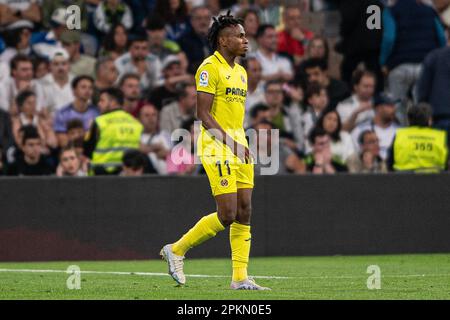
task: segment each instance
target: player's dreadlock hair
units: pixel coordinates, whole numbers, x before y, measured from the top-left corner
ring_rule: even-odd
[[[229,10],[226,15],[221,15],[217,18],[213,16],[213,21],[214,21],[208,33],[208,40],[210,44],[213,51],[216,51],[218,46],[218,37],[221,31],[226,28],[231,26],[235,26],[240,24],[243,25],[243,23],[242,19],[236,18],[231,15],[230,10]]]

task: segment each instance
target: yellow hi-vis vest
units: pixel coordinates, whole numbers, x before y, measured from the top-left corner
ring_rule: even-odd
[[[96,118],[95,120],[99,130],[99,138],[92,156],[92,166],[103,166],[107,171],[111,171],[121,166],[123,153],[129,149],[135,149],[139,148],[141,135],[143,131],[143,125],[131,115],[122,110],[117,110],[102,115]]]
[[[393,166],[395,170],[400,171],[429,172],[437,172],[445,170],[448,155],[447,138],[447,134],[445,131],[424,127],[418,127],[414,126],[405,128],[397,129],[393,150],[394,152],[394,162]]]

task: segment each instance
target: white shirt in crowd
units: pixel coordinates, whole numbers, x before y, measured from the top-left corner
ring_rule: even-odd
[[[244,122],[244,127],[246,127],[249,125],[250,113],[251,109],[256,105],[260,103],[265,103],[264,85],[261,81],[254,92],[250,93],[250,91],[247,92],[245,107],[246,110]]]
[[[367,130],[371,130],[375,132],[379,140],[380,150],[380,157],[384,160],[386,160],[388,153],[388,151],[391,146],[397,130],[400,126],[394,122],[389,126],[385,128],[380,127],[374,124],[373,120],[369,120],[359,125],[353,130],[351,134],[354,145],[357,152],[361,151],[360,150],[359,143],[359,138],[360,134]]]
[[[341,119],[341,122],[344,123],[348,121],[353,113],[360,107],[360,101],[355,94],[350,97],[344,100],[338,104],[336,109]],[[366,121],[373,119],[375,114],[373,109],[359,113],[357,117],[355,122],[355,126]]]
[[[72,81],[74,77],[71,73],[69,76],[69,81],[62,87],[56,83],[52,75],[53,74],[48,74],[40,80],[43,86],[44,90],[46,105],[49,111],[53,113],[73,102],[74,98],[71,86]]]
[[[39,7],[42,3],[42,0],[0,0],[0,4],[6,5],[7,6],[14,11],[18,10],[22,11],[27,10],[30,6],[31,4],[35,3],[39,5]],[[31,28],[35,25],[29,20],[21,19],[8,25],[7,29],[13,29],[23,27],[31,27]]]
[[[143,89],[153,88],[163,84],[164,80],[162,76],[162,65],[160,60],[157,56],[152,54],[148,54],[146,58],[147,68],[146,72],[141,76],[140,84]],[[139,73],[132,61],[130,53],[126,53],[119,57],[115,61],[115,65],[119,73],[119,80],[125,73]]]
[[[355,148],[351,136],[348,132],[342,131],[340,133],[340,141],[334,142],[336,141],[331,141],[331,150],[333,157],[339,158],[339,159],[342,163],[346,163],[349,157],[353,155],[355,152]]]
[[[293,68],[290,61],[288,59],[277,54],[273,54],[271,59],[267,57],[258,49],[254,55],[260,63],[262,67],[262,76],[264,77],[273,75],[281,71],[282,73],[293,75]]]
[[[170,150],[172,146],[172,142],[168,133],[164,131],[161,131],[154,135],[152,135],[147,133],[143,133],[141,137],[141,143],[144,145],[154,145],[159,144],[163,146],[168,150]],[[167,166],[166,159],[161,159],[157,157],[156,153],[152,152],[147,154],[153,166],[158,173],[159,174],[163,175],[167,174]]]
[[[19,91],[13,78],[8,79],[3,81],[0,86],[0,109],[7,111],[9,111],[11,106],[15,101],[13,100],[18,96]],[[37,104],[37,110],[39,111],[46,106],[46,102],[44,90],[41,84],[36,80],[31,80],[31,90],[36,94]]]

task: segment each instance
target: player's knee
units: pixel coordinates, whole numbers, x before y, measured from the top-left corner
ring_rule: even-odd
[[[234,222],[236,218],[237,212],[236,208],[234,208],[230,206],[224,206],[218,210],[219,216],[221,221],[225,226],[229,226],[230,225]]]
[[[251,215],[252,211],[252,207],[250,202],[248,203],[241,203],[238,208],[238,216],[242,218],[249,219]]]

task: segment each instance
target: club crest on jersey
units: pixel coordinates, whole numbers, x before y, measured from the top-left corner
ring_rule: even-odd
[[[199,86],[206,87],[208,86],[208,81],[209,75],[207,71],[202,71],[199,76]]]
[[[227,187],[228,185],[228,180],[226,179],[222,179],[220,182],[221,186],[223,187]]]

